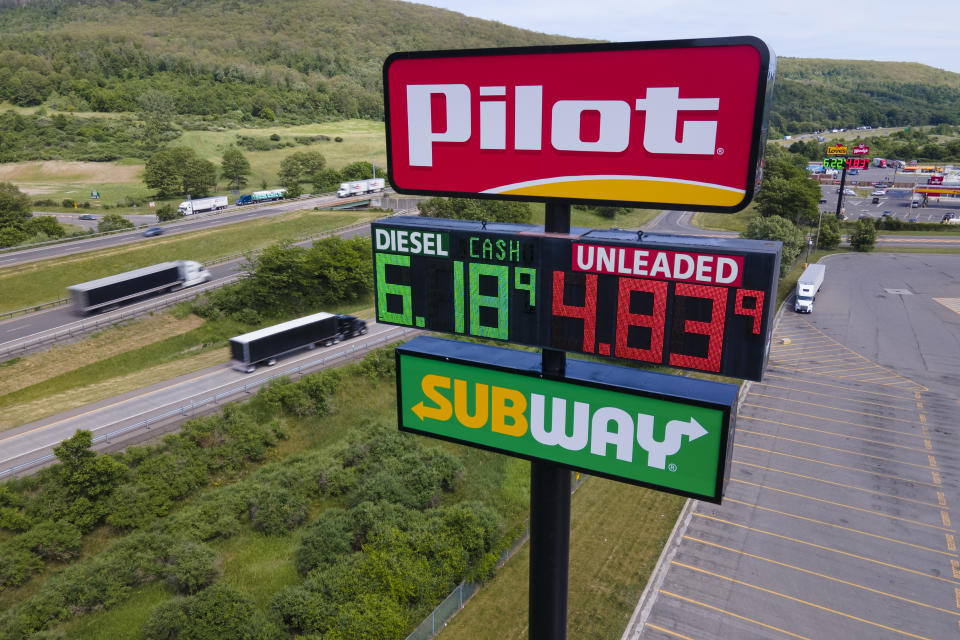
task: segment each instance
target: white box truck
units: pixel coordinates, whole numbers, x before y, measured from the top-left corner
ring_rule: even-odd
[[[215,211],[223,209],[228,206],[228,201],[226,196],[215,196],[213,197],[203,198],[181,202],[178,208],[179,213],[185,216],[208,211]]]
[[[813,304],[816,296],[822,286],[825,274],[825,265],[821,264],[810,264],[806,268],[798,280],[795,296],[795,312],[811,313],[813,309]]]
[[[199,262],[184,260],[172,262],[166,262],[67,287],[72,299],[74,310],[83,315],[137,299],[152,293],[167,291],[193,286],[211,280],[211,275]]]
[[[346,197],[366,194],[383,191],[385,187],[385,179],[381,178],[370,179],[341,183],[337,192],[337,197]]]

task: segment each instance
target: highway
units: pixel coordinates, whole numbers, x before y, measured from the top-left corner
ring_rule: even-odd
[[[335,195],[327,195],[293,200],[279,201],[265,205],[237,207],[233,205],[220,212],[194,215],[163,225],[165,235],[174,235],[239,222],[250,219],[276,215],[294,210],[307,209],[351,202],[369,200],[371,196],[359,196],[351,198],[339,198]],[[63,243],[12,251],[0,254],[0,268],[17,265],[27,262],[52,258],[82,252],[108,248],[142,241],[149,242],[149,238],[143,238],[141,229],[127,232],[93,238],[75,240]]]
[[[130,444],[176,428],[188,418],[216,411],[222,403],[242,398],[252,393],[272,377],[288,375],[295,379],[301,374],[340,364],[380,346],[416,334],[416,330],[371,323],[368,324],[368,333],[327,348],[305,350],[282,359],[274,367],[263,367],[251,374],[234,371],[228,363],[215,366],[10,430],[0,434],[0,479],[15,473],[27,473],[50,459],[53,446],[74,434],[78,428],[92,431],[98,451]]]

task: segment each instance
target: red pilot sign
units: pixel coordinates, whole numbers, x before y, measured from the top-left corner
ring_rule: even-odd
[[[760,39],[744,37],[700,40],[461,51],[396,53],[384,65],[388,157],[391,181],[398,192],[544,201],[554,199],[732,212],[745,207],[758,185],[765,130],[765,110],[775,68],[773,57]]]

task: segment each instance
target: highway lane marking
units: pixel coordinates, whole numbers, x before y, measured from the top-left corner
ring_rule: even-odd
[[[654,623],[646,622],[643,628],[650,628],[657,631],[664,633],[673,637],[680,638],[680,640],[694,640],[688,636],[679,633],[671,630],[666,629],[655,624]]]
[[[659,593],[671,597],[724,614],[772,630],[779,632],[796,639],[801,640],[811,640],[810,638],[783,629],[718,607],[684,596],[663,589],[659,589]]]
[[[794,399],[793,398],[750,392],[749,395],[758,397],[775,399],[793,403],[808,405],[827,409],[833,411],[838,411],[846,413],[853,413],[859,415],[875,417],[906,423],[913,424],[915,420],[891,417],[881,414],[876,414],[870,413],[860,410],[853,410],[812,402]]]
[[[940,555],[954,558],[958,557],[958,554],[908,542],[857,529],[783,511],[724,496],[724,500],[735,504],[739,504],[750,508],[769,512],[788,517],[861,535],[885,541],[910,547]]]
[[[671,564],[694,572],[703,574],[788,600],[872,626],[920,640],[935,640],[892,627],[838,610],[834,609],[750,583],[674,560]]]
[[[763,470],[815,481],[844,488],[863,492],[882,497],[894,499],[934,508],[939,508],[946,505],[945,503],[939,504],[905,497],[847,484],[825,479],[819,477],[806,475],[784,470],[737,460],[733,460],[733,464],[752,467]],[[942,495],[939,491],[937,495]]]
[[[24,435],[43,430],[61,423],[70,421],[133,401],[186,384],[192,384],[204,378],[223,372],[226,367],[222,367],[208,373],[118,401],[114,403],[93,409],[43,425],[37,426],[32,429],[5,437],[0,437],[0,443],[11,441]],[[208,394],[224,387],[235,385],[239,381],[235,380],[186,397],[177,402],[182,402],[200,395]],[[0,461],[2,463],[46,448],[54,445],[46,445],[27,452],[19,453],[13,458],[8,458]],[[158,410],[154,408],[133,415],[125,416],[122,420],[128,420]],[[376,333],[367,333],[370,338],[390,331],[392,327]],[[285,364],[290,365],[296,364],[300,360],[294,360]],[[110,425],[106,425],[95,430],[101,430]],[[249,382],[257,382],[256,376]],[[264,371],[263,374],[270,374],[270,371]]]
[[[910,604],[935,610],[953,616],[957,615],[956,611],[925,603],[846,580],[763,556],[750,553],[690,536],[685,534],[682,538],[754,559],[769,563],[848,586],[867,591],[879,595],[902,601]]]
[[[837,437],[860,441],[913,451],[924,452],[927,450],[905,445],[900,445],[872,439],[836,432],[783,422],[771,420],[755,416],[744,414],[738,414],[737,420],[747,419],[770,424],[775,424],[806,431],[809,431]],[[874,430],[910,437],[924,438],[923,434],[911,434],[881,427],[875,427]],[[742,431],[739,427],[736,431]]]
[[[812,542],[765,530],[710,515],[693,512],[693,516],[698,517],[747,530],[751,532],[761,534],[844,556],[860,560],[888,568],[905,572],[929,579],[954,585],[960,585],[958,581],[952,580],[895,564]],[[960,568],[960,561],[950,560],[957,563],[958,568]],[[954,576],[960,579],[960,574]]]
[[[799,493],[776,488],[766,485],[747,481],[736,478],[731,478],[729,482],[734,482],[796,497],[802,498],[832,506],[844,508],[894,520],[900,521],[923,527],[956,533],[954,529],[950,528],[948,519],[943,527],[907,518],[892,515],[879,511],[854,506],[846,504],[819,498]],[[942,511],[941,514],[947,513]]]
[[[745,449],[763,452],[780,456],[847,470],[876,476],[904,482],[934,487],[939,486],[939,483],[929,483],[918,480],[870,470],[842,465],[819,460],[751,446],[738,443],[734,443],[734,447],[740,447]]]
[[[822,420],[864,428],[871,428],[871,425],[832,418],[824,416],[819,416],[812,414],[808,414],[801,412],[792,411],[782,408],[770,407],[746,402],[742,405],[760,409],[804,417],[816,420]],[[918,434],[910,434],[910,432],[890,430],[895,433],[906,435],[911,435],[915,436]]]
[[[790,380],[801,384],[805,384],[829,387],[835,389],[847,390],[870,395],[887,397],[904,400],[913,399],[913,395],[908,396],[881,392],[872,390],[865,390],[861,387],[853,387],[836,384],[825,383],[808,380],[794,376],[788,376],[771,373],[765,373],[764,378],[772,378]]]
[[[906,411],[912,411],[912,408],[908,409],[903,407],[875,402],[866,401],[859,398],[852,398],[844,396],[840,396],[790,387],[772,384],[768,382],[755,382],[751,388],[759,386],[769,387],[811,395],[821,396],[843,400],[889,408]],[[750,396],[757,392],[751,391]]]
[[[883,456],[873,455],[817,443],[799,440],[771,434],[743,429],[737,431],[761,437],[765,437],[818,448],[878,460],[885,462],[890,462],[924,469],[935,468],[935,464],[925,464],[913,463]],[[932,460],[932,455],[927,457]]]
[[[803,427],[799,425],[781,422],[776,424],[782,424],[791,428],[820,433],[837,438],[845,438],[849,440],[856,440],[886,447],[890,447],[907,451],[914,451],[918,453],[925,453],[928,451],[919,447],[908,447],[907,445],[897,444],[853,436],[842,433],[837,433],[823,429],[815,429],[812,427]],[[776,438],[790,442],[797,442],[817,447],[823,447],[828,450],[833,448],[813,442],[808,442],[805,440],[792,440],[786,437],[763,431],[755,431],[738,427],[736,433],[751,433],[755,435],[771,438]],[[759,422],[772,422],[774,421],[761,420],[753,418]],[[750,416],[736,416],[739,418],[751,418]],[[845,451],[845,449],[836,449],[836,451]],[[859,455],[859,452],[853,452]]]

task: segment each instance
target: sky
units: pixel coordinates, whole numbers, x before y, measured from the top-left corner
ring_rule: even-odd
[[[416,0],[421,4],[444,8],[468,15],[543,33],[613,41],[634,41],[749,35],[760,37],[778,56],[916,62],[960,73],[960,10],[954,0],[919,6],[904,0],[875,0],[860,2],[810,2],[775,0]]]

